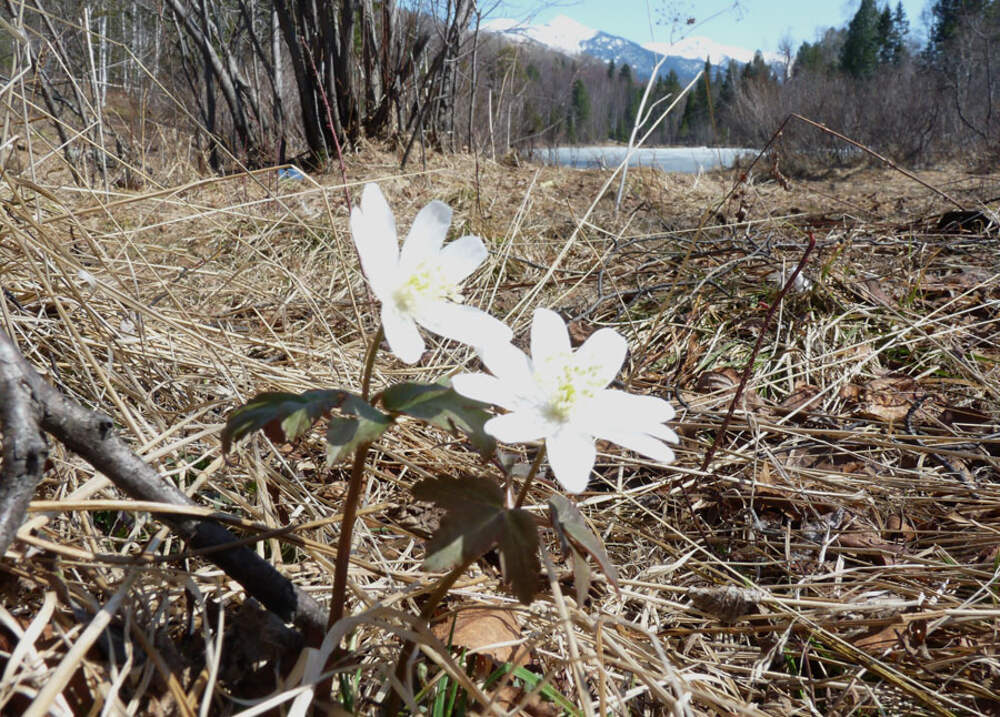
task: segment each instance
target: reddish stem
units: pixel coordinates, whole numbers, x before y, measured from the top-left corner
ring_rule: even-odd
[[[720,443],[733,417],[736,407],[740,401],[757,357],[762,347],[765,335],[776,310],[806,264],[809,256],[815,247],[815,239],[811,230],[808,235],[808,245],[798,264],[770,307],[766,315],[757,340],[750,357],[744,369],[735,394],[731,402],[726,416],[700,466],[700,472],[705,472],[715,454]]]

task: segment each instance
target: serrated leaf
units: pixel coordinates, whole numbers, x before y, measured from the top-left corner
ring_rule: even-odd
[[[438,529],[427,543],[424,567],[435,572],[449,570],[481,556],[495,546],[499,547],[504,577],[520,600],[527,603],[534,597],[540,572],[537,525],[532,515],[523,509],[508,509],[504,505],[502,488],[488,479],[463,477],[458,479],[434,478],[421,481],[411,489],[416,499],[433,503],[446,511]]]
[[[436,384],[400,383],[391,387],[382,394],[382,405],[386,410],[407,415],[419,419],[455,434],[459,432],[467,436],[473,445],[484,457],[494,452],[496,445],[495,439],[484,431],[483,426],[492,416],[483,408],[487,405],[462,396],[448,386]]]
[[[433,503],[446,511],[437,530],[426,544],[425,568],[434,571],[450,570],[483,554],[495,545],[500,536],[503,526],[502,514],[504,510],[502,489],[491,481],[468,477],[455,479],[443,478],[426,479],[413,486],[412,493],[419,500]]]
[[[615,589],[619,591],[617,569],[608,556],[601,539],[590,530],[582,514],[574,503],[561,494],[553,494],[549,500],[551,523],[565,550],[572,550],[575,560],[585,560],[585,555],[591,556],[597,563]]]
[[[231,413],[222,434],[223,452],[227,454],[233,443],[262,428],[269,437],[277,442],[291,442],[310,429],[317,420],[334,409],[339,409],[346,414],[377,422],[390,420],[388,416],[378,411],[360,398],[345,391],[335,390],[312,390],[299,394],[276,392],[268,392],[257,395],[246,404]]]

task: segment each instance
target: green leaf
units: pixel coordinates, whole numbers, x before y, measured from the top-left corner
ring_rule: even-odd
[[[332,409],[338,409],[344,414],[357,416],[365,421],[388,425],[391,419],[375,409],[357,396],[341,390],[311,390],[300,394],[269,392],[257,395],[246,404],[231,413],[222,434],[223,452],[227,454],[233,443],[262,428],[269,438],[277,442],[291,442],[310,429],[317,420],[324,416],[329,416]]]
[[[366,417],[360,418],[349,418],[333,417],[329,419],[326,436],[327,446],[327,465],[335,463],[350,455],[362,444],[374,442],[392,424],[391,419],[376,411],[380,418],[373,420]]]
[[[585,555],[590,555],[598,564],[612,585],[619,591],[617,569],[608,556],[601,539],[590,530],[582,514],[574,503],[561,494],[553,494],[549,501],[551,523],[564,549],[564,553],[571,551],[574,559],[574,572],[578,580],[586,578],[586,589],[581,589],[585,586],[577,585],[578,598],[589,590],[589,568],[584,572],[576,567],[577,561],[586,561]]]
[[[382,405],[388,411],[407,415],[419,419],[455,434],[461,433],[467,436],[473,445],[484,457],[494,453],[496,446],[495,439],[484,431],[483,426],[492,416],[483,408],[487,405],[462,396],[448,386],[437,384],[400,383],[391,387],[382,394]]]
[[[511,672],[516,679],[523,682],[529,691],[534,691],[538,690],[543,697],[559,705],[568,715],[575,716],[582,714],[572,701],[563,695],[548,682],[548,677],[544,678],[532,672],[526,667],[514,665],[510,663],[505,663],[497,667],[487,678],[483,686],[487,688],[497,683],[502,678]]]
[[[416,499],[433,503],[446,511],[440,525],[427,544],[424,568],[434,571],[447,571],[478,558],[495,546],[499,548],[504,578],[520,601],[530,603],[536,592],[540,570],[538,555],[538,532],[534,517],[526,510],[505,508],[502,489],[488,479],[463,477],[458,479],[434,478],[421,481],[411,489]]]

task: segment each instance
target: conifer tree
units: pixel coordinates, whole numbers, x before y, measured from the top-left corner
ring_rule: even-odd
[[[971,16],[983,12],[991,3],[987,0],[935,0],[931,7],[931,21],[927,54],[932,61],[938,60],[949,41],[953,39],[964,17]]]
[[[690,92],[681,121],[679,132],[681,137],[690,141],[708,135],[711,107],[711,61],[707,57],[702,76]]]
[[[905,41],[909,26],[902,3],[900,1],[893,12],[888,5],[879,14],[878,29],[878,41],[879,45],[878,56],[880,64],[898,64],[904,57],[906,53]]]
[[[841,69],[853,77],[862,78],[871,76],[876,70],[879,60],[879,20],[880,14],[875,4],[875,0],[861,0],[861,5],[849,24],[844,45],[841,51]]]

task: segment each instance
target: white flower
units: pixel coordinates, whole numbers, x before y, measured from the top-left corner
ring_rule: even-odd
[[[509,413],[490,419],[485,425],[485,430],[502,442],[522,442],[544,439],[549,460],[556,479],[566,490],[575,493],[585,489],[596,458],[595,438],[608,440],[662,463],[670,463],[675,454],[663,441],[678,442],[677,434],[663,423],[674,417],[674,410],[666,400],[650,396],[639,396],[607,388],[623,364],[627,350],[626,340],[612,329],[595,331],[574,354],[565,324],[559,315],[547,309],[537,309],[534,313],[531,331],[531,359],[511,344],[493,344],[479,348],[481,359],[493,375],[480,373],[458,375],[453,378],[454,389],[465,396],[505,408]]]
[[[376,297],[382,302],[381,317],[387,341],[393,354],[406,363],[417,363],[426,346],[415,325],[419,324],[433,333],[465,343],[474,347],[497,341],[508,342],[513,334],[505,324],[479,309],[459,304],[458,284],[473,272],[487,258],[487,251],[480,237],[464,236],[442,247],[451,219],[451,208],[439,201],[432,201],[418,213],[400,252],[394,218],[387,202],[376,184],[368,184],[364,187],[360,206],[352,210],[350,221],[351,230],[364,272]]]

